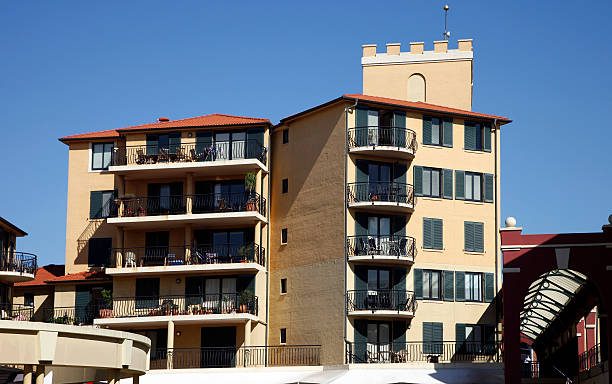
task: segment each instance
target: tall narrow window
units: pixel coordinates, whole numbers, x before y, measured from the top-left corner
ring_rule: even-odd
[[[34,307],[34,295],[32,294],[24,294],[24,305],[27,306]]]
[[[423,278],[423,298],[428,299],[437,300],[441,298],[441,271],[426,270],[422,270]]]
[[[482,301],[482,273],[477,273],[465,272],[465,301],[473,301],[477,302]]]
[[[482,174],[480,173],[469,172],[465,172],[465,200],[472,201],[482,201]]]
[[[287,335],[286,328],[281,328],[280,331],[280,343],[282,344],[286,344],[287,340]]]
[[[111,163],[111,158],[113,147],[113,143],[94,143],[92,146],[92,170],[107,170]]]
[[[287,228],[283,228],[281,231],[281,244],[286,244],[287,242]]]
[[[286,129],[282,131],[282,143],[285,144],[289,142],[289,131],[290,130]]]
[[[282,182],[282,193],[284,194],[288,193],[288,179],[283,179]]]
[[[287,292],[287,278],[282,278],[280,282],[281,282],[281,294],[286,294]]]

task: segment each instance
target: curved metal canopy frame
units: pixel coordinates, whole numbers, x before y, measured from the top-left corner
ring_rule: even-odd
[[[578,290],[586,284],[587,278],[583,274],[570,270],[555,270],[548,272],[532,283],[525,298],[523,311],[520,314],[520,330],[523,335],[532,341],[536,340],[550,325],[557,317]]]

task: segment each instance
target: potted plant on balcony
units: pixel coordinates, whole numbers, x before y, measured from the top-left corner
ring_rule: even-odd
[[[113,303],[112,299],[113,293],[112,295],[112,290],[108,289],[104,289],[101,291],[102,301],[102,307],[99,311],[99,316],[102,318],[110,318],[114,317]]]
[[[172,310],[172,315],[176,315],[175,316],[179,314],[179,306],[177,304],[173,304],[171,308]]]
[[[242,313],[246,313],[248,309],[249,305],[252,301],[254,297],[254,295],[251,291],[247,290],[243,290],[239,295],[239,312]]]
[[[245,176],[245,190],[247,191],[247,195],[246,210],[249,211],[256,211],[256,201],[254,192],[256,187],[257,177],[256,179],[256,174],[252,172],[248,172]]]
[[[240,262],[243,263],[247,263],[255,258],[253,256],[254,248],[253,244],[249,244],[247,245],[243,245],[238,251],[238,253],[240,257]]]

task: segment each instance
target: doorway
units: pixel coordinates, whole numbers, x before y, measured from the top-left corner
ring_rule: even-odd
[[[235,367],[236,363],[236,327],[203,327],[201,330],[201,368],[214,367]]]

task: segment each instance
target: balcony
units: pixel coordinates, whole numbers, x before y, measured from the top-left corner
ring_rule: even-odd
[[[26,321],[31,321],[34,315],[34,307],[25,305],[4,303],[0,303],[0,320]]]
[[[0,282],[9,284],[33,280],[35,276],[37,268],[37,256],[30,253],[10,251],[8,253],[0,256]]]
[[[106,269],[107,274],[124,276],[133,275],[169,273],[195,273],[200,274],[208,272],[213,273],[229,272],[234,273],[256,273],[260,271],[265,271],[266,259],[266,248],[254,243],[240,245],[234,244],[206,244],[194,246],[185,245],[177,246],[135,247],[115,248],[111,249],[111,257]]]
[[[227,347],[179,348],[159,349],[151,352],[151,358],[150,369],[177,369],[200,368],[253,367],[276,366],[315,366],[320,365],[320,345],[281,345],[279,346],[261,346]]]
[[[356,317],[379,318],[410,319],[414,317],[417,305],[413,292],[401,290],[348,290],[346,297],[346,309],[349,316]]]
[[[140,297],[115,297],[106,302],[101,302],[97,304],[96,318],[93,324],[102,326],[111,325],[116,327],[141,325],[145,326],[166,325],[170,319],[177,324],[202,323],[208,322],[232,324],[243,323],[249,320],[258,321],[258,297],[247,291],[238,293],[183,295],[171,295]]]
[[[415,238],[408,236],[383,236],[363,235],[361,236],[349,236],[347,239],[347,257],[349,262],[362,263],[377,263],[405,265],[410,265],[414,263],[414,259],[417,252]]]
[[[347,188],[347,200],[349,208],[368,210],[372,212],[391,213],[410,213],[414,211],[416,200],[414,193],[413,186],[409,184],[392,182],[358,182],[356,183],[348,183]]]
[[[390,126],[366,126],[348,129],[348,143],[349,153],[369,155],[409,160],[413,158],[416,152],[418,146],[415,132],[406,128]]]
[[[480,341],[473,342],[437,341],[416,341],[412,342],[369,343],[365,342],[346,342],[346,359],[349,364],[358,363],[458,363],[499,363],[503,362],[501,343]]]
[[[96,312],[93,306],[66,306],[64,307],[45,307],[41,308],[42,312],[42,322],[51,323],[71,325],[92,325]]]
[[[236,193],[217,193],[190,195],[135,197],[116,200],[116,204],[119,204],[118,217],[109,217],[107,222],[111,224],[117,224],[129,229],[140,228],[157,228],[181,226],[185,224],[194,223],[209,225],[253,225],[259,221],[266,222],[266,199],[254,192],[240,192]]]
[[[184,173],[192,173],[197,176],[240,175],[260,169],[267,173],[267,149],[256,139],[230,142],[218,142],[211,146],[207,146],[203,144],[172,144],[165,147],[156,145],[123,146],[114,148],[111,164],[108,171],[113,173],[125,175],[132,179],[146,179],[152,177],[175,177]]]

